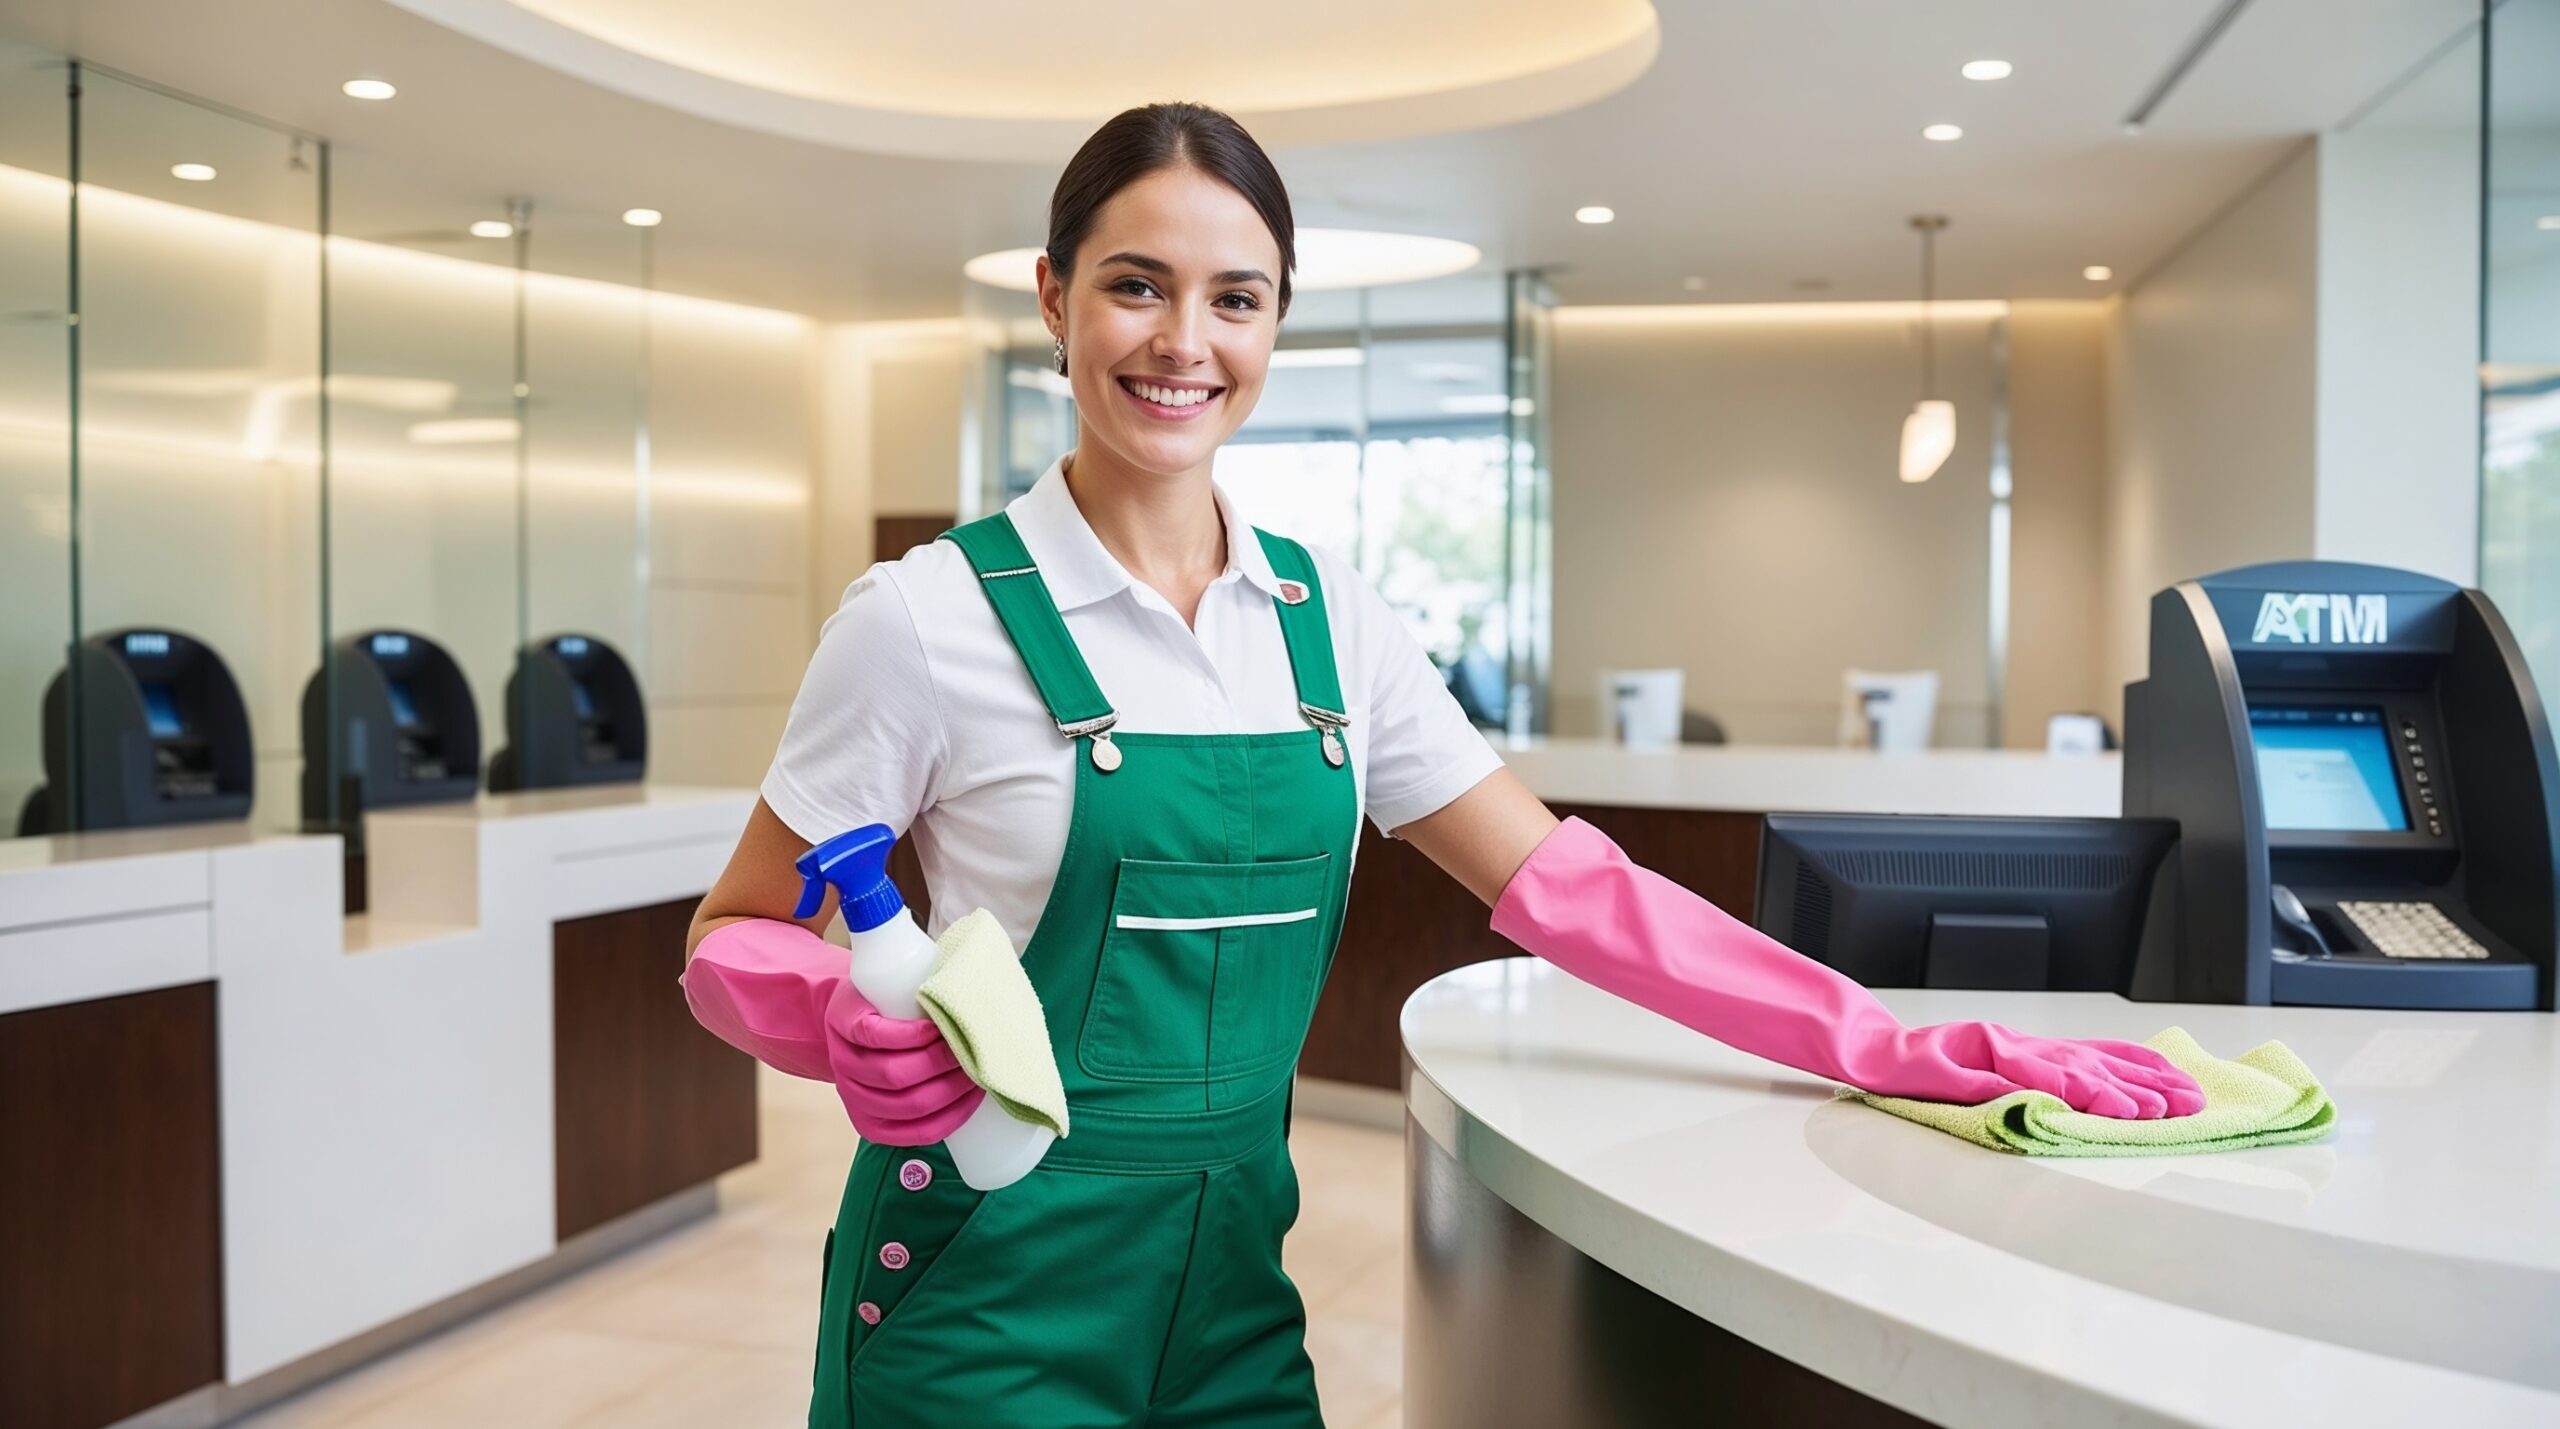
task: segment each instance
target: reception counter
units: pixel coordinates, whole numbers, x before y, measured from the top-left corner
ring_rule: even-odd
[[[1996,1154],[1832,1096],[1827,1083],[1715,1044],[1531,960],[1507,958],[1435,978],[1405,1007],[1410,1216],[1404,1415],[1414,1429],[1733,1423],[1919,1424],[2006,1429],[2054,1425],[2511,1425],[2560,1423],[2560,1026],[2553,1016],[2133,1004],[2109,995],[1898,990],[1880,994],[1908,1022],[1986,1018],[2053,1035],[2142,1038],[2174,1022],[2226,1056],[2280,1038],[2323,1076],[2342,1111],[2325,1143],[2199,1157],[2065,1161]]]
[[[369,815],[369,912],[345,917],[341,840],[213,826],[0,841],[0,1248],[0,1422],[98,1425],[159,1405],[164,1423],[201,1422],[245,1408],[458,1315],[492,1288],[539,1275],[567,1249],[708,1211],[712,1177],[755,1156],[753,1064],[694,1027],[675,988],[691,908],[721,869],[754,802],[752,791],[628,786],[504,795]]]
[[[2120,808],[2120,762],[2115,755],[2068,756],[2005,750],[1939,750],[1902,754],[1827,748],[1694,746],[1642,753],[1594,739],[1534,739],[1496,744],[1513,773],[1560,815],[1580,816],[1615,839],[1632,857],[1747,919],[1751,916],[1763,817],[1772,813],[1887,814],[2114,817]],[[1363,825],[1341,947],[1319,1005],[1301,1064],[1305,1075],[1389,1091],[1398,1086],[1397,1017],[1407,997],[1438,973],[1517,951],[1490,931],[1484,907],[1412,848]]]

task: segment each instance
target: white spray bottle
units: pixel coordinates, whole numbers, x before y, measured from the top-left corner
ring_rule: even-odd
[[[834,884],[851,944],[849,978],[856,989],[886,1016],[909,1019],[925,1016],[915,994],[938,964],[939,948],[915,923],[885,867],[897,836],[884,824],[853,829],[809,850],[795,862],[805,884],[795,918],[811,917],[821,905],[826,885]],[[991,1096],[944,1142],[963,1181],[975,1190],[992,1191],[1012,1184],[1037,1166],[1056,1136],[1048,1128],[1016,1119]]]

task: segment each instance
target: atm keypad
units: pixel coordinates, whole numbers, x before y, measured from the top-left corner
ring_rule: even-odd
[[[2387,958],[2485,960],[2490,956],[2487,949],[2456,925],[2435,904],[2425,902],[2369,901],[2340,901],[2338,908]]]

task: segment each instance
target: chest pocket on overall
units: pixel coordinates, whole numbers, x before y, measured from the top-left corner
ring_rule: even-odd
[[[1217,864],[1122,859],[1091,1001],[1079,1041],[1078,1061],[1097,1078],[1144,1082],[1199,1082],[1249,1075],[1292,1059],[1305,1035],[1321,964],[1330,855],[1287,861]]]

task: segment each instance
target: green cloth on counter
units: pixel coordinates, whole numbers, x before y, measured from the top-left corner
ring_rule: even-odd
[[[2230,1061],[2208,1055],[2182,1028],[2171,1027],[2145,1042],[2197,1081],[2207,1100],[2203,1109],[2187,1117],[2144,1120],[2117,1119],[2076,1111],[2052,1094],[2026,1089],[1973,1106],[1878,1096],[1848,1089],[1841,1095],[1994,1150],[2028,1155],[2074,1157],[2124,1157],[2192,1154],[2307,1142],[2325,1137],[2336,1119],[2335,1106],[2315,1076],[2280,1042],[2267,1042]]]
[[[1040,1000],[1010,941],[991,911],[979,909],[949,926],[937,941],[941,956],[916,995],[923,1011],[940,1029],[965,1073],[1014,1118],[1067,1136],[1069,1109]]]

